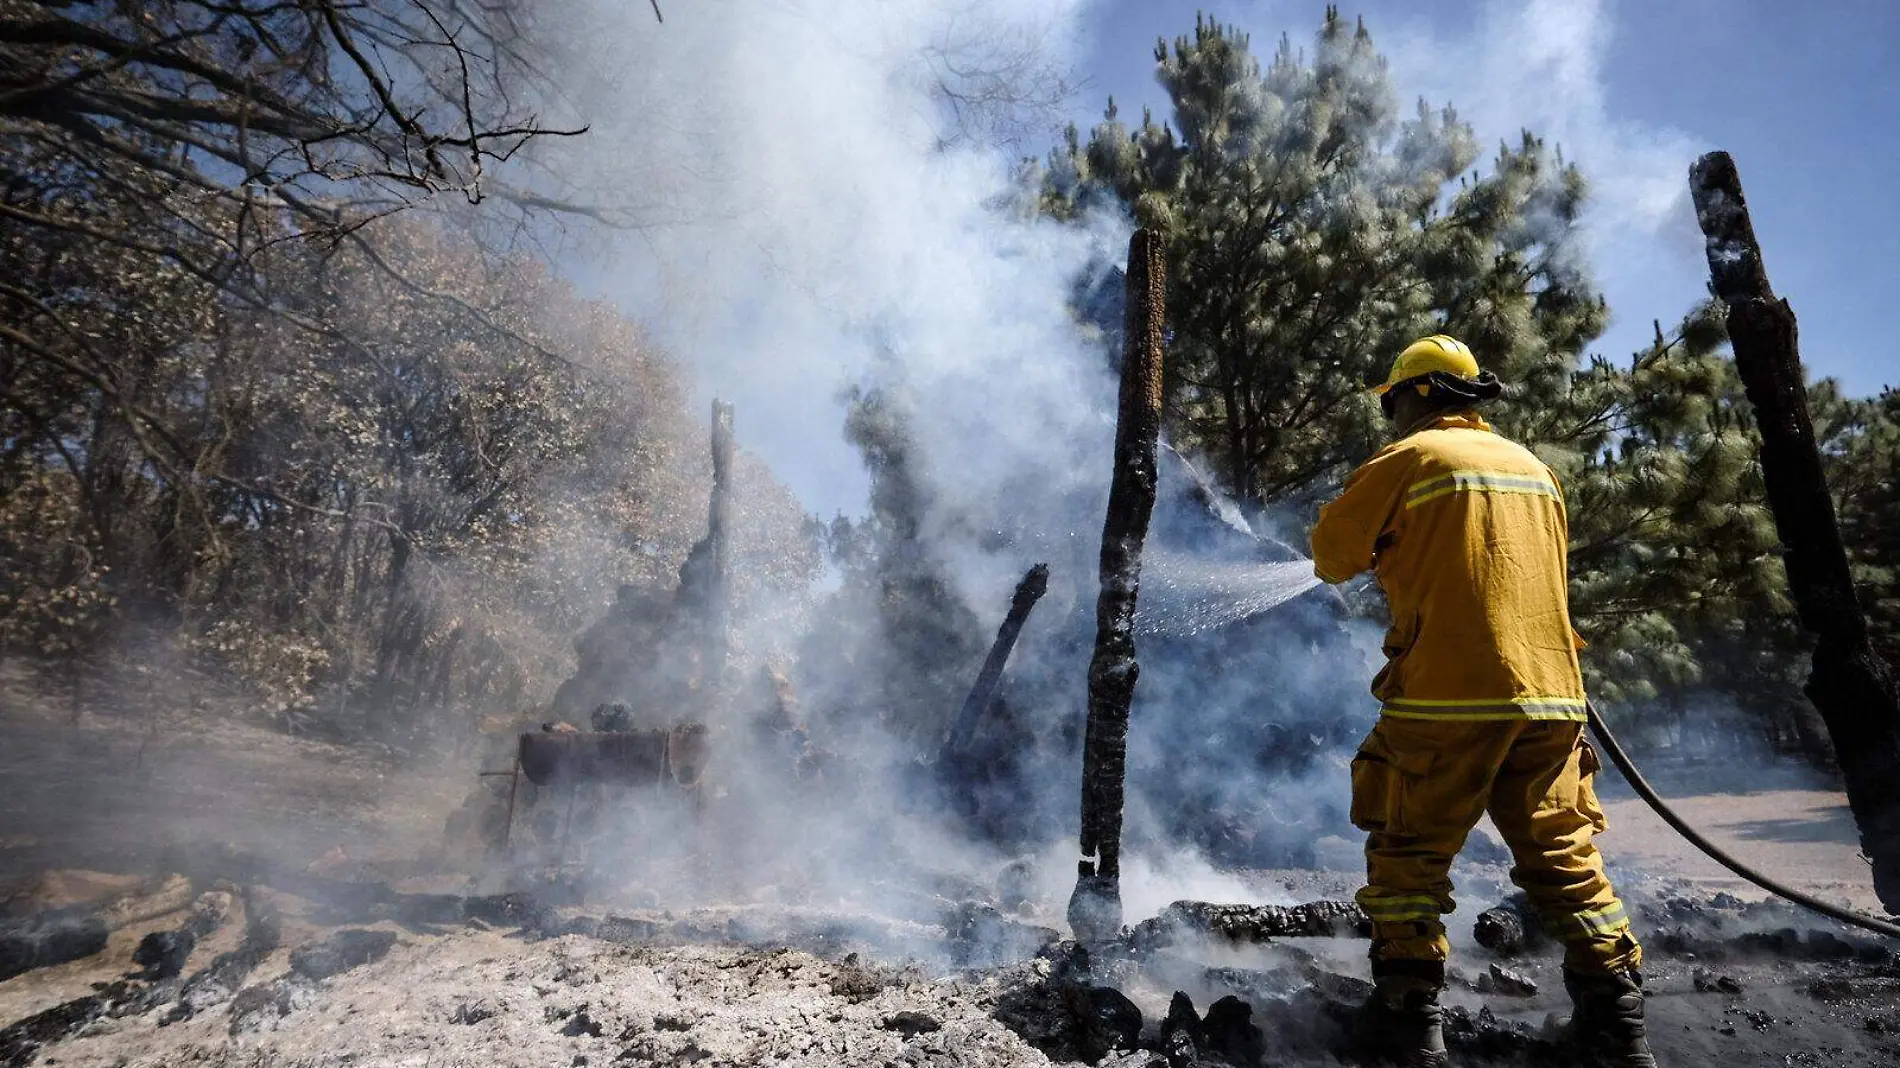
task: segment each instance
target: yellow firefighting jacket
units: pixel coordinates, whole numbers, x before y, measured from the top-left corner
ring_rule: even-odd
[[[1577,653],[1581,644],[1570,624],[1567,605],[1567,516],[1557,476],[1528,450],[1495,434],[1472,410],[1440,415],[1377,454],[1350,476],[1339,498],[1323,507],[1310,539],[1316,575],[1337,584],[1371,568],[1388,601],[1394,623],[1384,642],[1388,663],[1371,685],[1387,716],[1424,720],[1531,719],[1585,720],[1584,697]]]

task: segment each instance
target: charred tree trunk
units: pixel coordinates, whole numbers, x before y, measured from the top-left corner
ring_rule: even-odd
[[[1764,482],[1781,541],[1790,590],[1803,627],[1817,638],[1806,693],[1823,719],[1835,750],[1865,852],[1873,859],[1875,892],[1887,910],[1900,913],[1900,693],[1892,670],[1871,648],[1865,617],[1858,602],[1808,410],[1794,313],[1771,289],[1733,160],[1724,152],[1703,155],[1691,168],[1691,187],[1716,293],[1728,306],[1727,325],[1737,366],[1762,437],[1761,462]]]
[[[1155,501],[1163,360],[1164,304],[1166,275],[1162,241],[1155,232],[1141,228],[1131,236],[1126,283],[1125,331],[1113,473],[1101,548],[1096,642],[1088,678],[1088,716],[1085,734],[1078,881],[1067,912],[1077,940],[1094,941],[1115,937],[1120,930],[1119,862],[1124,800],[1128,715],[1138,675],[1134,632],[1141,554]]]
[[[715,400],[713,404],[711,450],[713,469],[713,486],[709,508],[708,531],[711,553],[706,609],[708,632],[708,670],[716,672],[723,663],[727,652],[726,632],[729,610],[729,582],[732,472],[734,452],[734,409],[732,403]]]
[[[709,700],[720,701],[726,685],[729,647],[730,583],[730,552],[734,442],[734,409],[731,403],[714,400],[712,410],[711,451],[713,470],[713,486],[710,498],[707,535],[710,551],[704,618],[705,631],[701,685]]]
[[[711,447],[713,478],[706,535],[694,544],[680,568],[676,603],[684,609],[699,660],[695,678],[706,701],[716,700],[723,687],[728,648],[730,526],[732,509],[731,482],[734,452],[733,405],[715,399],[712,408]]]
[[[1021,630],[1034,606],[1046,591],[1049,572],[1047,564],[1037,564],[1028,571],[1015,590],[1009,610],[976,681],[965,701],[945,743],[940,763],[950,763],[970,745],[978,721],[990,702]]]

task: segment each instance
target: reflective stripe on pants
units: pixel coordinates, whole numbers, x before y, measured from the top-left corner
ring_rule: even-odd
[[[1383,717],[1364,741],[1352,763],[1352,822],[1367,833],[1367,884],[1356,897],[1373,922],[1375,957],[1445,961],[1450,950],[1441,916],[1454,910],[1448,869],[1472,828],[1486,810],[1514,855],[1513,881],[1525,891],[1549,931],[1566,942],[1566,966],[1591,973],[1640,965],[1641,953],[1622,905],[1606,877],[1592,837],[1606,826],[1591,780],[1599,765],[1577,722],[1541,720],[1461,722],[1408,720]]]

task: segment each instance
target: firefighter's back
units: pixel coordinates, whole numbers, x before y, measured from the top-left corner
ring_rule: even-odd
[[[1405,652],[1382,688],[1386,714],[1418,718],[1583,718],[1581,681],[1567,605],[1567,520],[1560,486],[1551,470],[1526,448],[1489,431],[1480,420],[1453,415],[1406,438],[1402,446],[1414,454],[1410,473],[1399,503],[1398,537],[1379,560],[1378,576],[1388,595]]]

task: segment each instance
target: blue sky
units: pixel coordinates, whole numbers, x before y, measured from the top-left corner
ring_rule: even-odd
[[[1593,350],[1620,361],[1648,341],[1653,318],[1669,327],[1704,293],[1706,268],[1686,191],[1686,169],[1698,153],[1719,147],[1736,156],[1773,284],[1800,317],[1803,357],[1812,375],[1837,377],[1851,395],[1870,395],[1900,382],[1892,315],[1895,253],[1900,252],[1900,1],[1842,0],[1803,5],[1776,0],[1483,0],[1369,0],[1340,6],[1343,16],[1363,15],[1377,45],[1389,55],[1401,98],[1453,103],[1492,146],[1525,126],[1560,144],[1591,178],[1598,195],[1589,223],[1596,274],[1609,299],[1615,321]],[[1283,31],[1304,44],[1320,23],[1325,5],[1317,0],[1194,3],[1190,0],[1097,0],[1087,12],[1080,70],[1089,82],[1075,100],[1078,124],[1096,121],[1110,93],[1130,119],[1146,104],[1166,116],[1167,104],[1152,75],[1154,40],[1192,32],[1197,8],[1250,32],[1256,53],[1268,54]]]

